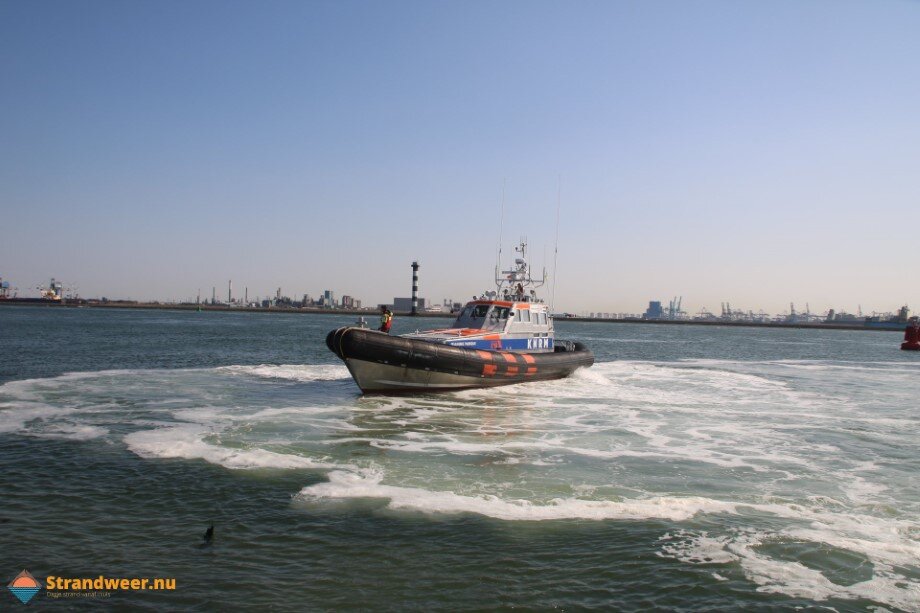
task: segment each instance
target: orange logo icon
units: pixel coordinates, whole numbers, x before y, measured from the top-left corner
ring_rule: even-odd
[[[41,589],[41,585],[27,570],[23,570],[20,574],[16,576],[8,586],[8,588],[23,604],[27,604]]]

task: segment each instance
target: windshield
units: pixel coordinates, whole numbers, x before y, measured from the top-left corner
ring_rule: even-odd
[[[467,305],[460,314],[454,324],[453,328],[465,328],[495,330],[499,331],[503,330],[507,321],[510,309],[506,307],[494,306],[486,304],[478,304],[474,305]]]

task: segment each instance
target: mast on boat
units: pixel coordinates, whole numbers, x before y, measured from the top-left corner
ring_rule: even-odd
[[[495,280],[497,291],[487,293],[504,300],[526,302],[542,302],[536,295],[536,289],[544,285],[546,277],[546,270],[544,269],[542,278],[538,279],[533,278],[526,256],[527,246],[526,240],[522,238],[515,251],[520,256],[515,258],[514,265],[511,270],[501,271],[501,275],[497,274]]]

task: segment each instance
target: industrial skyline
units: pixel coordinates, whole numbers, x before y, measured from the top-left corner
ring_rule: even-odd
[[[527,235],[535,269],[548,268],[557,311],[641,312],[648,301],[683,294],[690,312],[729,301],[779,313],[792,301],[812,308],[881,311],[920,302],[914,241],[899,228],[911,225],[918,200],[920,79],[915,74],[920,53],[920,3],[889,0],[740,3],[730,1],[616,3],[526,1],[441,4],[411,0],[394,4],[363,1],[243,3],[79,2],[7,2],[0,5],[0,211],[3,221],[0,273],[22,289],[55,277],[76,282],[82,295],[181,300],[231,279],[253,295],[272,296],[277,288],[340,288],[374,305],[404,294],[406,262],[420,261],[426,296],[465,298],[489,289],[499,241]]]
[[[244,286],[242,295],[233,295],[233,280],[227,280],[226,300],[219,294],[217,285],[212,285],[210,293],[203,296],[200,288],[194,297],[162,299],[158,298],[138,300],[132,297],[80,296],[75,286],[66,286],[52,278],[47,286],[36,286],[37,293],[23,295],[23,297],[36,297],[160,303],[209,304],[256,307],[326,308],[356,310],[375,310],[382,305],[403,313],[416,312],[449,311],[459,309],[463,303],[452,298],[432,300],[421,295],[418,273],[419,263],[413,260],[412,267],[411,296],[405,297],[395,296],[388,300],[369,303],[349,294],[339,294],[336,290],[326,289],[315,294],[308,292],[295,292],[291,295],[279,287],[270,295],[254,294],[250,297],[248,286]],[[813,310],[809,302],[797,309],[794,302],[789,303],[789,308],[773,313],[760,308],[733,308],[730,301],[721,301],[719,313],[705,305],[689,311],[684,308],[683,296],[676,296],[665,304],[659,300],[648,301],[648,308],[622,311],[604,310],[587,310],[573,311],[558,309],[553,312],[560,317],[569,314],[580,317],[603,319],[693,320],[700,321],[715,320],[741,322],[774,322],[783,321],[791,323],[825,322],[852,323],[864,321],[867,317],[879,319],[894,318],[906,319],[910,310],[907,304],[882,310],[864,310],[860,303],[853,310],[831,306]],[[20,295],[17,288],[0,277],[0,299]]]

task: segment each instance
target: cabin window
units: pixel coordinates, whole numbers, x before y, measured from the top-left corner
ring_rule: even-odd
[[[507,307],[494,306],[488,315],[486,327],[491,330],[504,330],[506,324],[509,316],[510,309]]]
[[[546,315],[543,311],[538,313],[534,313],[537,319],[537,323],[540,325],[546,325]]]
[[[520,312],[520,320],[525,323],[529,323],[530,321],[530,313],[529,309],[522,309]]]
[[[486,317],[490,307],[488,304],[480,304],[476,305],[467,305],[461,312],[454,324],[454,328],[473,328],[475,329],[482,328],[486,321]]]

